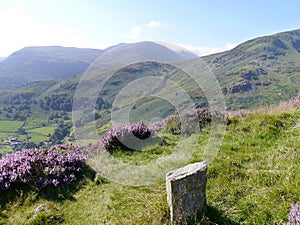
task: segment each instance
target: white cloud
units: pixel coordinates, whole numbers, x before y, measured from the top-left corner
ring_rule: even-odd
[[[158,28],[162,27],[167,26],[167,24],[156,21],[151,21],[146,24],[144,24],[145,27],[154,28]]]
[[[167,23],[163,23],[158,21],[152,20],[153,21],[149,21],[148,23],[133,27],[130,31],[125,37],[130,40],[137,40],[141,38],[143,34],[147,33],[152,30],[154,29],[166,27],[169,25]]]
[[[225,51],[230,50],[237,46],[237,44],[229,43],[227,43],[224,47],[220,48],[201,47],[192,46],[183,44],[176,44],[194,53],[199,56],[203,56],[208,55]]]
[[[68,27],[60,26],[61,27],[46,25],[41,22],[17,9],[8,9],[8,10],[0,12],[0,25],[1,29],[0,42],[0,56],[7,56],[13,52],[18,50],[26,46],[49,45],[53,45],[74,46],[83,47],[88,44],[73,30]]]
[[[138,39],[140,36],[142,31],[142,27],[138,26],[134,27],[133,27],[130,32],[129,37],[133,39]]]

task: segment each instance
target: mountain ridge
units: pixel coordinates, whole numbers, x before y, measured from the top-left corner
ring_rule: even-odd
[[[134,57],[132,60],[140,61],[149,60],[149,59],[159,61],[172,61],[185,60],[197,56],[192,53],[180,54],[154,42],[141,42],[128,44],[122,43],[112,46],[102,50],[87,48],[82,48],[55,46],[29,46],[15,52],[0,62],[0,88],[14,87],[38,80],[63,79],[84,73],[95,60],[104,55],[108,62],[106,66],[110,66],[111,62],[116,62],[124,60]],[[118,58],[114,55],[109,57],[110,52],[117,52]]]

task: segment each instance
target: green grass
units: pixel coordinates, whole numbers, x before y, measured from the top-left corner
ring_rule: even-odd
[[[52,134],[54,132],[55,128],[56,127],[37,127],[39,128],[28,129],[26,130],[28,134],[31,138],[30,141],[35,143],[39,143],[45,141],[47,141],[49,138],[49,134]]]
[[[3,155],[5,154],[13,151],[11,147],[5,143],[0,143],[0,154],[4,154]]]
[[[41,135],[48,136],[48,135],[53,133],[55,129],[55,127],[40,127],[36,128],[27,130],[28,133],[37,133]]]
[[[300,120],[300,111],[266,114],[268,113],[228,119],[227,131],[224,138],[222,146],[217,156],[209,167],[207,189],[208,209],[204,214],[191,219],[188,224],[194,225],[207,224],[255,224],[259,225],[282,224],[287,221],[288,213],[291,205],[300,200],[300,154],[299,150]],[[143,186],[135,187],[122,185],[90,176],[91,172],[86,172],[83,179],[73,187],[65,187],[65,191],[61,193],[51,192],[37,194],[31,190],[15,191],[11,198],[6,197],[6,202],[0,201],[1,208],[0,215],[0,224],[25,224],[31,221],[35,208],[44,203],[48,208],[41,217],[57,219],[55,224],[63,218],[62,224],[143,224],[169,224],[169,213],[166,198],[165,181],[158,182],[149,186]],[[118,152],[113,156],[127,163],[138,164],[148,163],[163,155],[168,155],[179,141],[178,137],[169,134],[165,134],[167,138],[161,147],[141,152]],[[199,136],[199,142],[190,162],[201,160],[203,149],[209,137],[208,129]],[[189,148],[191,144],[187,138],[181,141]]]
[[[19,128],[23,125],[23,122],[21,121],[16,121],[4,120],[0,120],[0,131],[5,132],[16,132],[18,129]]]

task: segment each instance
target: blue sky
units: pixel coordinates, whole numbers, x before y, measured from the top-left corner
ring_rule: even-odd
[[[212,53],[232,48],[236,45],[252,38],[300,28],[300,1],[294,0],[279,1],[263,0],[240,1],[228,0],[192,0],[188,1],[178,0],[122,0],[28,0],[0,0],[0,26],[1,30],[0,41],[0,56],[6,56],[26,46],[56,45],[93,48],[104,48],[122,42],[134,42],[146,40],[169,42],[181,45],[201,55]]]

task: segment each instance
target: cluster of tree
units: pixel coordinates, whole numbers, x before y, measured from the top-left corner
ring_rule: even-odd
[[[62,144],[64,139],[70,134],[70,130],[72,126],[72,123],[70,122],[64,123],[62,120],[61,122],[55,130],[53,134],[51,135],[49,139],[50,145],[61,144]]]
[[[51,121],[53,121],[57,119],[69,120],[70,118],[67,112],[63,111],[62,112],[56,111],[50,115],[48,120]]]
[[[55,94],[51,96],[52,97],[46,96],[43,101],[42,98],[39,102],[39,105],[42,110],[48,111],[51,109],[55,111],[64,111],[71,112],[72,110],[72,96],[71,96],[67,94]]]
[[[29,116],[31,112],[31,110],[30,106],[26,106],[20,110],[18,107],[12,105],[11,107],[4,107],[0,112],[0,114],[4,114],[3,115],[6,119],[10,119],[15,120],[25,121]]]

